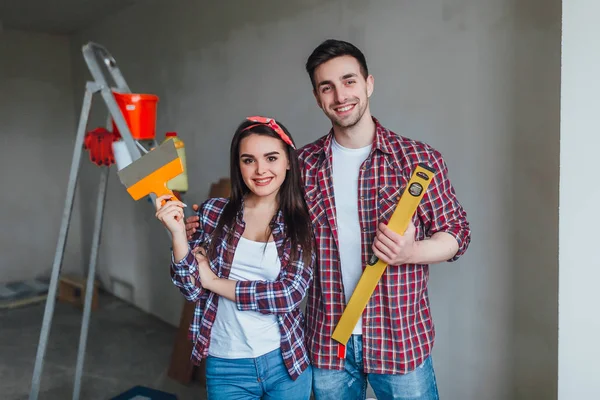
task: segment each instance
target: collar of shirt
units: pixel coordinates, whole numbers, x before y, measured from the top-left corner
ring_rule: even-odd
[[[393,145],[389,142],[389,137],[392,133],[386,128],[382,126],[377,118],[371,117],[376,126],[373,144],[369,157],[371,157],[375,151],[379,151],[388,156],[395,158],[397,157],[393,150]],[[324,139],[319,161],[322,162],[327,159],[330,159],[332,152],[331,148],[334,134],[333,128],[332,127]]]

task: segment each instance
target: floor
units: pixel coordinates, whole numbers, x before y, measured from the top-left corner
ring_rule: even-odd
[[[137,385],[141,385],[176,394],[179,400],[201,400],[206,398],[203,388],[196,384],[186,386],[172,380],[166,376],[176,329],[171,326],[112,296],[102,293],[99,300],[100,307],[92,312],[80,399],[85,400],[106,400],[118,395]],[[4,400],[28,400],[45,304],[37,304],[14,309],[0,310],[0,397]],[[74,375],[81,324],[82,311],[73,305],[57,302],[44,364],[39,400],[66,400],[72,398]]]

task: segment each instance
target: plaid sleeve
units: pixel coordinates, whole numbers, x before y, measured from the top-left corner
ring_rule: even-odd
[[[470,244],[471,236],[471,231],[466,212],[459,202],[456,196],[455,191],[448,177],[448,168],[441,154],[437,151],[433,151],[430,161],[431,166],[436,170],[435,176],[431,183],[426,195],[427,199],[423,203],[423,212],[421,216],[427,220],[429,228],[425,235],[430,236],[438,232],[445,232],[450,234],[458,241],[458,251],[448,262],[456,261],[460,256],[464,254]]]
[[[186,300],[194,302],[198,300],[202,292],[202,287],[199,280],[197,261],[192,253],[191,254],[191,247],[184,258],[178,262],[175,262],[172,253],[171,260],[171,277],[173,282],[180,290],[186,299]],[[195,282],[192,282],[192,276]]]
[[[206,202],[199,208],[198,215],[200,217],[198,230],[193,235],[188,244],[188,252],[184,258],[177,263],[172,252],[171,253],[171,278],[173,282],[180,290],[186,299],[193,302],[198,300],[201,294],[203,289],[200,282],[197,262],[191,250],[200,245],[204,244],[208,236],[205,228],[209,222],[208,219],[210,214],[206,211],[210,204]],[[195,282],[192,282],[192,276]]]
[[[241,311],[255,311],[265,314],[285,314],[290,312],[300,305],[313,278],[313,269],[316,258],[315,252],[312,253],[311,261],[311,265],[306,265],[302,260],[302,249],[299,247],[298,259],[289,261],[278,280],[274,281],[238,281],[236,285],[236,298],[237,308]]]

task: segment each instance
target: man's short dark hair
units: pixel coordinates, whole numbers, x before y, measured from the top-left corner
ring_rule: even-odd
[[[312,83],[313,89],[316,89],[316,85],[314,77],[315,69],[322,64],[334,58],[347,55],[355,58],[359,63],[361,68],[361,72],[366,79],[369,74],[365,56],[356,46],[348,42],[332,39],[328,39],[321,43],[312,53],[308,58],[306,64],[306,70],[310,77]]]

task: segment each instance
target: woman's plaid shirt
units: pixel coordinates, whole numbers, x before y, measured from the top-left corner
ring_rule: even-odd
[[[276,281],[238,281],[236,287],[236,301],[239,311],[253,311],[265,314],[276,314],[282,339],[280,343],[283,359],[291,378],[295,380],[310,364],[305,344],[304,329],[304,319],[300,309],[300,305],[312,280],[313,268],[315,257],[313,253],[313,265],[306,265],[302,260],[302,251],[300,247],[298,259],[290,260],[291,243],[286,238],[282,212],[278,211],[271,222],[271,228],[281,263],[281,272]],[[194,316],[189,329],[189,337],[194,343],[191,358],[196,365],[208,355],[211,329],[216,318],[219,296],[204,289],[199,281],[197,261],[192,253],[188,253],[180,262],[176,263],[172,257],[171,270],[171,278],[187,300],[196,303]],[[212,198],[203,203],[199,210],[200,226],[189,242],[190,249],[200,245],[206,245],[212,240],[222,241],[217,247],[217,256],[210,260],[211,269],[219,278],[227,278],[238,242],[244,231],[243,209],[239,210],[236,219],[233,244],[229,246],[224,238],[211,238],[228,199]],[[225,227],[224,234],[231,228]],[[192,284],[191,276],[196,281]]]
[[[450,261],[454,261],[465,252],[470,242],[470,228],[464,210],[456,198],[454,189],[449,180],[447,167],[440,153],[426,144],[398,136],[382,126],[374,117],[376,133],[371,152],[359,171],[359,187],[357,195],[361,233],[363,269],[372,254],[372,244],[378,222],[388,222],[417,163],[425,163],[437,171],[419,206],[413,221],[416,227],[416,239],[423,240],[437,232],[447,232],[455,237],[459,246],[458,252]],[[332,333],[345,308],[345,299],[341,273],[332,176],[332,131],[327,135],[299,150],[307,201],[313,223],[318,253],[313,284],[309,290],[306,313],[306,336],[312,364],[317,368],[342,369],[345,361],[337,357],[337,343],[331,339]],[[390,265],[386,269],[362,316],[365,373],[402,374],[410,372],[422,363],[431,352],[435,334],[427,291],[428,265]]]

